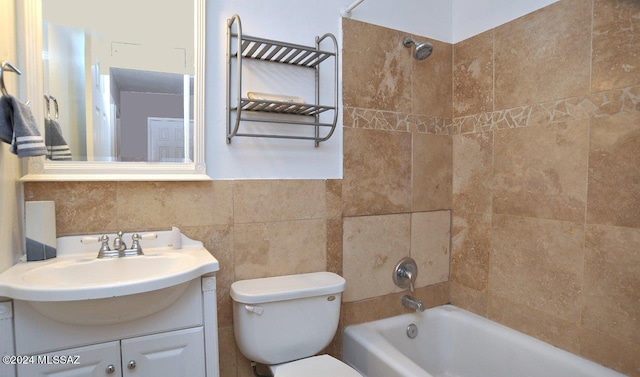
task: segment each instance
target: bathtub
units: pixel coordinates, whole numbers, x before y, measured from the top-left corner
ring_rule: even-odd
[[[372,322],[346,327],[343,338],[343,360],[367,377],[595,377],[623,377],[624,375],[477,315],[451,305],[445,305],[417,313],[412,313]],[[417,325],[417,336],[413,339],[408,336],[410,323]]]

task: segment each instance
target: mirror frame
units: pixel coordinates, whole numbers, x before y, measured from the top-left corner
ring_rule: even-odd
[[[194,161],[187,163],[127,162],[63,161],[49,161],[43,156],[27,158],[27,174],[22,177],[20,181],[191,181],[212,180],[206,173],[204,145],[205,141],[205,97],[205,21],[206,17],[205,6],[206,0],[195,0],[195,45],[194,116]],[[19,21],[19,39],[23,40],[20,67],[23,73],[20,91],[23,100],[44,98],[42,50],[42,11],[41,0],[17,0],[16,5]],[[31,109],[38,122],[39,129],[44,135],[44,101],[31,100]]]

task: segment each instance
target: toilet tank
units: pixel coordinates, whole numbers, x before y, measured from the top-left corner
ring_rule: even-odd
[[[328,272],[314,273],[248,280],[234,282],[231,287],[231,296],[233,300],[234,330],[237,345],[241,351],[249,360],[269,365],[291,361],[315,355],[327,346],[333,338],[337,329],[340,314],[341,294],[345,287],[345,280],[338,275]]]

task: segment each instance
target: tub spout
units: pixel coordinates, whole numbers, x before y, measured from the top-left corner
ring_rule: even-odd
[[[422,312],[425,310],[422,301],[409,295],[404,295],[401,300],[403,305],[404,306],[415,310],[418,312]]]

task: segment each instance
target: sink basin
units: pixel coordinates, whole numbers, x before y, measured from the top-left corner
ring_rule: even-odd
[[[153,283],[160,279],[166,279],[176,276],[197,264],[195,256],[184,252],[155,252],[147,255],[105,259],[89,258],[82,258],[62,259],[58,261],[33,268],[23,274],[22,281],[33,288],[38,287],[50,297],[51,293],[55,293],[56,301],[66,299],[78,299],[80,294],[85,298],[97,298],[130,293],[133,286]],[[136,292],[144,288],[139,286]],[[81,288],[81,292],[76,292],[77,288]]]
[[[219,269],[219,263],[200,242],[192,240],[182,234],[182,248],[174,251],[171,246],[171,232],[157,232],[158,239],[141,243],[146,255],[97,259],[97,244],[87,245],[80,244],[80,236],[58,238],[58,257],[46,261],[34,262],[21,262],[0,274],[0,296],[26,301],[43,315],[60,322],[76,324],[106,324],[123,322],[147,316],[168,307],[184,293],[192,280]]]

